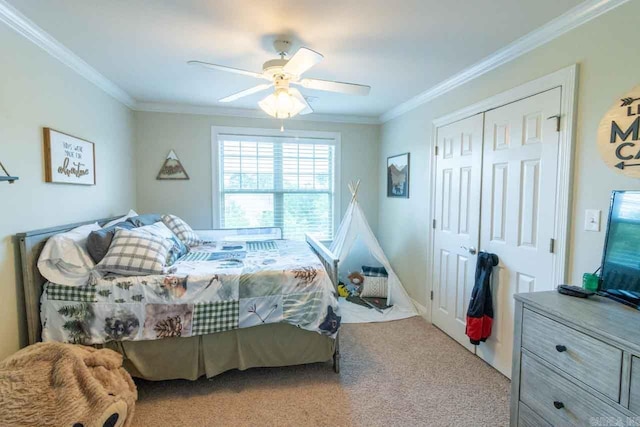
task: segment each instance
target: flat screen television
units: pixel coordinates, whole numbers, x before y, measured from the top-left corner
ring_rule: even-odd
[[[612,194],[600,275],[599,293],[623,303],[639,308],[640,304],[640,191],[614,191]]]

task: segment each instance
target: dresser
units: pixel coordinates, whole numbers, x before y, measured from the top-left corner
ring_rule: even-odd
[[[640,425],[640,311],[602,297],[583,299],[566,296],[550,291],[515,295],[514,334],[510,426],[617,426]]]

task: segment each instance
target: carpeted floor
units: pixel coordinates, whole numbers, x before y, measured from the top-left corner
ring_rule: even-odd
[[[134,426],[503,426],[508,425],[509,380],[437,329],[418,317],[409,319],[385,323],[344,325],[341,330],[342,372],[338,375],[333,372],[330,363],[282,368],[270,368],[227,372],[210,380],[153,382],[137,381],[139,393]]]

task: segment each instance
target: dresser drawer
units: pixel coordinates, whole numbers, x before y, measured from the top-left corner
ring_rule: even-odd
[[[550,424],[556,426],[578,426],[593,425],[596,419],[626,420],[626,416],[559,374],[523,352],[521,360],[521,377],[520,400]]]
[[[525,308],[523,312],[522,341],[522,347],[544,359],[580,381],[588,385],[614,401],[619,402],[622,361],[622,351],[619,349]]]
[[[529,408],[526,404],[520,402],[518,408],[518,427],[553,427],[543,419]]]
[[[632,357],[631,377],[630,390],[630,394],[629,409],[636,414],[640,415],[640,358],[636,357]]]

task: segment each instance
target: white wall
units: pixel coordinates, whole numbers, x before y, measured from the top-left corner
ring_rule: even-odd
[[[211,126],[248,127],[278,129],[281,123],[277,120],[149,112],[135,112],[137,158],[142,160],[137,164],[137,206],[141,212],[173,213],[183,218],[195,228],[210,228],[212,224],[212,180],[211,151]],[[379,126],[354,124],[315,122],[292,120],[285,123],[287,130],[310,130],[336,132],[341,132],[341,216],[348,206],[350,195],[346,187],[349,180],[361,179],[361,188],[359,192],[359,200],[375,233],[378,223],[378,178]],[[190,181],[157,181],[156,176],[171,148],[175,150],[190,177]]]
[[[384,124],[381,133],[380,170],[384,170],[387,155],[411,151],[411,196],[409,200],[380,197],[379,202],[379,234],[382,245],[409,293],[420,303],[428,307],[429,280],[426,266],[428,258],[427,241],[428,237],[429,183],[428,157],[432,150],[432,123],[434,119],[501,92],[575,63],[580,65],[578,94],[577,133],[574,160],[573,206],[570,243],[569,279],[574,283],[581,283],[582,272],[592,272],[599,266],[605,232],[583,232],[584,209],[593,208],[603,210],[603,220],[606,215],[611,189],[640,189],[640,180],[627,178],[608,168],[600,158],[596,145],[597,128],[601,118],[620,96],[640,83],[640,57],[638,53],[637,18],[640,14],[640,1],[630,2],[495,70],[437,99]],[[379,178],[381,190],[386,183],[382,173]]]
[[[0,160],[12,174],[21,178],[14,184],[0,183],[0,359],[16,351],[24,341],[26,330],[16,245],[11,240],[15,233],[103,217],[127,211],[135,202],[135,185],[133,137],[133,114],[128,109],[36,46],[4,25],[0,23],[0,56],[3,60],[0,69]],[[95,142],[97,186],[83,186],[44,183],[43,142],[42,127],[50,127]]]

